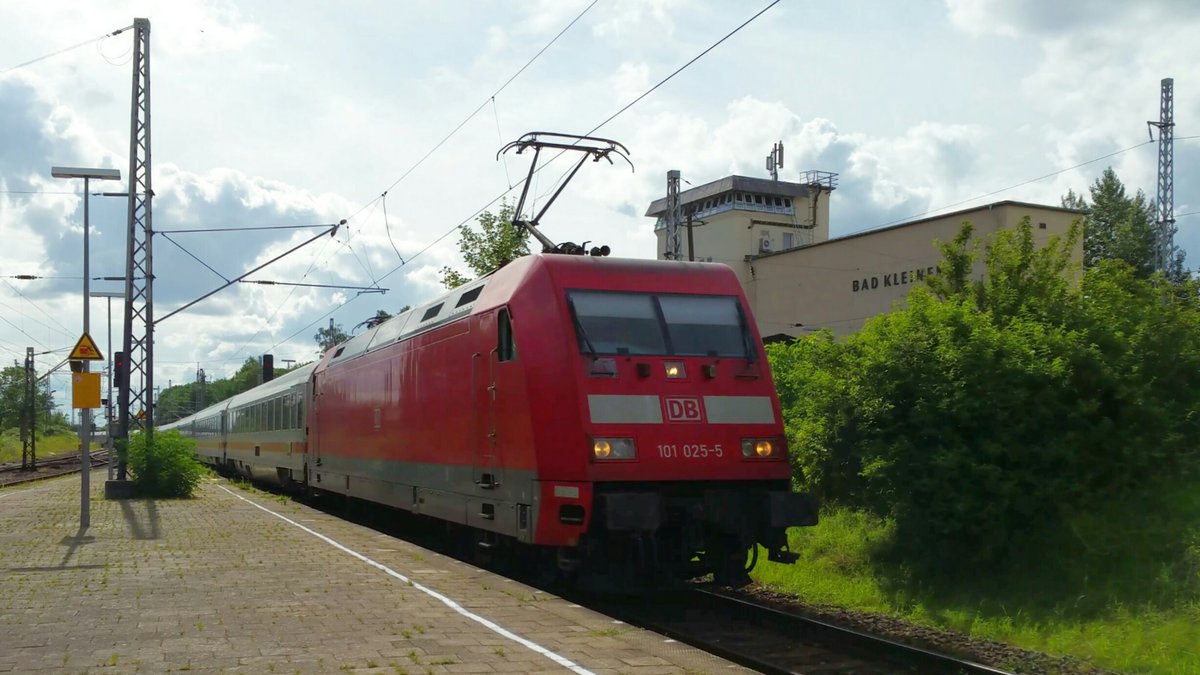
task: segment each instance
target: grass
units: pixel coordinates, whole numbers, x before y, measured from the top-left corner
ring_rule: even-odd
[[[848,509],[827,509],[819,526],[789,531],[790,547],[802,556],[794,566],[766,562],[764,551],[752,576],[761,583],[810,603],[894,616],[922,625],[948,629],[1033,650],[1084,659],[1100,667],[1123,672],[1200,674],[1200,567],[1196,563],[1200,525],[1200,489],[1175,497],[1176,514],[1186,516],[1166,538],[1192,543],[1180,559],[1167,561],[1142,552],[1149,546],[1137,536],[1153,526],[1156,516],[1123,504],[1124,514],[1095,515],[1074,532],[1095,547],[1098,539],[1089,538],[1090,528],[1104,526],[1110,541],[1124,540],[1119,556],[1108,551],[1108,566],[1096,565],[1095,556],[1079,555],[1077,541],[1042,551],[1047,564],[1021,564],[1007,574],[966,584],[939,578],[920,578],[886,553],[896,533],[893,523]]]
[[[77,435],[71,434],[58,434],[49,436],[38,436],[36,446],[37,458],[44,458],[77,450],[79,445],[79,439]],[[22,454],[22,447],[18,429],[8,429],[0,433],[0,463],[20,462]]]

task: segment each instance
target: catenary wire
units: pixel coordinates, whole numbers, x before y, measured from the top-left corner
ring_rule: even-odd
[[[225,281],[229,282],[230,280],[177,242],[164,232],[160,231],[156,232],[162,236],[168,241],[174,245],[186,254]]]
[[[600,0],[593,0],[587,6],[544,46],[494,92],[481,103],[432,148],[383,191],[384,195],[393,189],[416,169],[473,118],[491,101],[505,89],[557,41],[564,34],[588,12]],[[361,207],[346,220],[351,219],[367,207],[370,202]]]
[[[672,73],[606,119],[584,135],[588,136],[602,128],[664,84],[744,28],[780,2],[782,0],[773,0],[773,1],[723,37]]]
[[[4,74],[68,52],[83,46],[100,41],[108,37],[117,35],[129,29],[133,28],[133,24],[123,28],[94,37],[76,44],[44,55],[28,61],[11,66],[1,71],[0,74]]]
[[[780,0],[775,0],[732,30],[659,82],[611,115],[584,135],[590,135],[614,120],[644,98],[703,57],[780,2]],[[452,227],[408,259],[408,264],[419,256],[482,213],[514,189],[521,186],[528,180],[528,176],[521,179],[469,216]],[[567,151],[561,151],[533,172],[535,176],[552,162]],[[382,281],[405,266],[401,264],[379,278]]]
[[[47,349],[46,345],[36,338],[29,334],[6,317],[1,315],[0,314],[0,319],[7,323],[19,332],[32,340],[37,344]]]
[[[320,249],[314,255],[307,268],[300,280],[306,279],[317,264],[318,259],[324,252],[333,238],[327,239]],[[282,302],[277,305],[263,326],[269,325],[281,309],[285,306],[297,289],[297,287],[292,287]],[[234,352],[235,355],[240,355],[262,332],[263,328],[261,326],[245,343]]]
[[[394,242],[390,229],[390,224],[387,216],[386,199],[388,192],[386,191],[381,194],[382,211],[387,235],[389,243],[393,249],[402,265],[404,262],[404,258],[400,253]]]
[[[347,222],[360,214],[367,208],[376,204],[384,199],[387,193],[393,189],[409,175],[421,165],[472,119],[490,102],[494,103],[495,97],[501,93],[518,77],[544,53],[559,40],[562,36],[597,4],[599,0],[593,0],[582,10],[548,42],[522,66],[514,73],[494,92],[489,96],[474,110],[469,114],[443,138],[432,148],[381,193],[380,196],[365,204],[347,218]],[[402,263],[386,275],[375,280],[376,285],[386,277],[407,264],[407,261],[401,256]],[[445,238],[451,232],[458,227],[452,229],[421,250],[417,255],[427,251],[429,247]],[[238,350],[240,352],[262,331],[260,330],[243,347]],[[279,304],[272,314],[272,318],[283,305]],[[489,202],[485,209],[497,201],[499,197]],[[295,335],[295,334],[275,345],[276,346],[286,341]],[[348,303],[341,303],[335,310]],[[329,315],[327,314],[317,319],[317,321]],[[468,221],[463,221],[460,226]],[[306,330],[307,326],[300,330]],[[312,265],[310,265],[309,272],[312,268]],[[396,254],[399,256],[398,249]],[[313,263],[315,266],[316,258]],[[307,276],[308,272],[304,274]]]
[[[493,110],[499,145],[504,146],[504,138],[502,134],[498,114],[496,103],[494,95],[491,100],[493,105]],[[507,162],[507,155],[502,155],[501,157],[506,179],[506,183],[512,190],[512,183]]]
[[[59,326],[66,335],[71,335],[71,330],[66,327],[53,316],[31,300],[25,295],[15,286],[8,281],[4,280],[5,285],[7,286],[15,293],[52,321]]]

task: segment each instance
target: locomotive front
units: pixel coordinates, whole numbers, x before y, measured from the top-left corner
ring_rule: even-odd
[[[787,549],[786,527],[816,524],[816,507],[809,497],[792,493],[786,439],[769,366],[738,282],[729,268],[719,265],[639,261],[614,275],[563,277],[559,297],[569,322],[567,358],[576,392],[578,430],[557,434],[555,444],[577,446],[568,455],[582,460],[544,474],[580,473],[578,483],[557,484],[543,495],[557,510],[556,525],[565,530],[580,528],[576,560],[559,560],[562,567],[577,566],[609,576],[694,578],[711,572],[724,584],[745,584],[761,543],[772,561],[794,562],[797,556]]]

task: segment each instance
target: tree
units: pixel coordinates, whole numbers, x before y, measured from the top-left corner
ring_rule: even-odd
[[[0,430],[19,427],[27,406],[26,375],[24,366],[15,365],[0,369]],[[51,394],[46,386],[38,385],[35,390],[38,430],[45,431],[50,420],[53,406]]]
[[[1155,207],[1140,189],[1131,198],[1111,167],[1108,167],[1089,189],[1091,203],[1071,190],[1061,200],[1064,207],[1085,210],[1084,227],[1084,263],[1086,267],[1095,267],[1102,260],[1121,260],[1131,266],[1138,277],[1148,278],[1155,270],[1157,240]],[[1188,276],[1183,268],[1184,252],[1176,245],[1169,254],[1165,272],[1168,278],[1177,283]]]
[[[861,508],[895,520],[897,552],[909,563],[943,571],[996,569],[1024,555],[1026,564],[1045,554],[1045,541],[1061,547],[1083,546],[1091,556],[1128,550],[1129,531],[1103,527],[1104,519],[1129,503],[1150,504],[1198,475],[1194,438],[1200,434],[1200,393],[1193,384],[1200,367],[1200,298],[1195,281],[1173,284],[1157,274],[1146,279],[1124,261],[1100,259],[1080,276],[1071,273],[1071,252],[1077,232],[1037,250],[1028,218],[1015,229],[997,232],[980,248],[965,227],[961,236],[942,246],[944,258],[934,282],[911,290],[905,307],[869,320],[860,332],[838,342],[823,333],[769,348],[799,485],[828,501]],[[981,251],[988,272],[984,280],[970,279],[970,262]],[[1179,542],[1147,532],[1137,545],[1176,547]]]
[[[469,226],[463,226],[460,236],[459,247],[464,260],[476,277],[489,273],[530,252],[528,230],[513,225],[513,207],[504,201],[498,214],[485,211],[476,219],[481,229],[477,232]],[[448,266],[441,269],[441,281],[448,288],[454,288],[469,282],[472,278]]]
[[[351,338],[343,329],[340,324],[336,324],[330,318],[329,327],[318,329],[317,333],[313,337],[319,346],[322,353],[335,346]]]

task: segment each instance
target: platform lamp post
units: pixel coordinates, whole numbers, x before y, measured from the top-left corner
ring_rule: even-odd
[[[107,369],[108,379],[105,412],[106,427],[107,431],[106,435],[105,448],[108,453],[108,479],[112,481],[115,468],[115,454],[113,446],[113,410],[112,387],[114,375],[114,353],[112,349],[112,329],[111,302],[113,298],[125,299],[125,292],[99,291],[91,291],[89,297],[102,297],[107,299],[108,330],[107,341]]]
[[[121,175],[118,169],[87,168],[55,166],[51,168],[51,175],[56,178],[82,178],[84,182],[83,198],[84,210],[83,251],[83,330],[86,335],[90,328],[90,286],[89,243],[89,197],[90,180],[120,180]],[[81,528],[90,528],[90,468],[91,408],[81,408],[80,440],[81,444],[81,513],[80,524]],[[86,373],[89,369],[89,362],[85,360],[82,364],[82,372]]]

